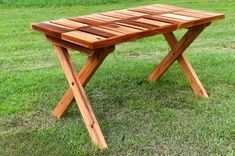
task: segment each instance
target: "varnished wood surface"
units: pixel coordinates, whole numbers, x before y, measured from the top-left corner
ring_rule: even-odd
[[[55,46],[55,50],[57,54],[61,64],[63,70],[68,81],[70,87],[73,93],[75,99],[79,108],[84,121],[92,140],[96,146],[102,149],[107,147],[107,145],[98,123],[95,116],[90,104],[90,103],[81,83],[79,78],[76,75],[75,70],[67,50],[66,48],[58,47],[60,46]]]
[[[32,28],[36,30],[40,31],[46,34],[77,45],[91,49],[101,48],[136,39],[164,33],[171,32],[175,30],[185,28],[189,28],[198,25],[209,23],[212,21],[224,18],[224,14],[216,13],[205,11],[178,7],[160,4],[151,5],[138,7],[120,10],[111,11],[109,12],[89,15],[65,19],[53,20],[35,24],[32,24]]]
[[[193,90],[196,95],[208,98],[209,97],[206,91],[198,77],[192,66],[184,54],[182,54],[177,57],[177,61],[179,62],[180,67],[181,67],[183,72],[188,80]],[[164,36],[169,45],[171,49],[174,49],[174,47],[178,42],[173,32],[169,32],[171,33],[164,34]]]

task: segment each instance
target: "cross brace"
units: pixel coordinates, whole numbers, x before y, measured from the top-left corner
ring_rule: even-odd
[[[164,34],[164,36],[171,49],[171,50],[168,54],[161,62],[158,66],[157,65],[147,79],[150,81],[154,81],[159,79],[176,60],[178,61],[185,75],[189,81],[193,90],[195,94],[199,96],[208,97],[208,95],[202,84],[199,79],[191,65],[187,59],[183,54],[183,53],[187,48],[198,36],[208,25],[209,24],[204,24],[206,25],[201,25],[190,28],[182,38],[179,42],[173,33],[173,32],[168,33]]]
[[[57,117],[62,117],[75,99],[84,120],[86,126],[93,142],[100,148],[108,148],[104,138],[94,114],[89,101],[85,92],[84,88],[91,78],[102,63],[109,53],[114,52],[115,46],[92,50],[49,36],[46,36],[49,41],[53,43],[55,49],[66,77],[69,83],[70,88],[67,90],[52,114]],[[209,96],[206,91],[202,85],[195,72],[187,59],[183,54],[186,49],[209,24],[210,23],[196,26],[189,28],[183,37],[178,42],[173,32],[163,34],[165,38],[171,49],[167,56],[163,59],[161,63],[154,69],[147,79],[150,81],[158,80],[166,71],[177,59],[185,75],[189,81],[196,95],[207,97]],[[76,73],[68,52],[67,49],[68,48],[80,51],[88,55],[87,61],[78,73]]]

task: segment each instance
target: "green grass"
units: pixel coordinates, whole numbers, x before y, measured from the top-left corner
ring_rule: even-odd
[[[59,1],[55,0],[51,1],[39,0],[35,1],[19,0],[0,0],[0,19],[1,23],[0,30],[0,155],[142,155],[235,155],[235,35],[235,1],[211,1],[199,0],[195,1],[171,0],[167,1],[139,0],[120,1],[114,0]],[[81,15],[153,3],[164,3],[193,8],[222,12],[226,14],[226,19],[214,23],[191,45],[186,54],[210,95],[209,99],[196,97],[193,93],[177,63],[175,63],[163,77],[155,83],[150,84],[144,81],[155,65],[161,61],[169,49],[161,36],[152,37],[118,45],[115,52],[109,56],[86,87],[86,91],[105,137],[109,146],[108,150],[102,151],[95,148],[92,144],[76,105],[71,108],[65,118],[57,119],[51,116],[52,111],[68,86],[60,65],[51,45],[45,42],[43,34],[30,30],[30,23]],[[73,61],[79,62],[77,69],[84,63],[85,57],[72,52]],[[183,31],[178,31],[177,36],[182,35]]]

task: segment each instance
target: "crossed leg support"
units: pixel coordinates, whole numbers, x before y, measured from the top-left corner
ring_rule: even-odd
[[[71,87],[67,90],[52,114],[57,117],[63,116],[68,109],[71,104],[75,99],[83,118],[89,133],[94,144],[101,148],[108,148],[106,143],[88,99],[83,87],[85,87],[88,82],[95,72],[99,67],[108,54],[114,51],[114,46],[95,50],[93,54],[89,52],[89,56],[87,61],[78,74],[76,73],[73,65],[67,50],[67,49],[63,47],[71,47],[76,50],[76,47],[67,43],[62,43],[62,42],[47,36],[48,40],[54,44],[55,50],[59,58],[60,62],[70,86]],[[172,32],[163,35],[171,48],[171,51],[153,71],[148,78],[149,81],[158,80],[173,63],[174,61],[178,60],[183,71],[186,76],[190,82],[192,88],[197,95],[201,96],[208,97],[207,93],[203,87],[192,67],[186,58],[183,53],[186,49],[197,37],[204,29],[208,24],[204,24],[190,28],[180,41],[177,40]],[[82,47],[78,47],[79,50]]]
[[[199,96],[208,97],[208,95],[202,84],[199,79],[188,60],[187,59],[183,54],[183,53],[187,48],[198,36],[209,24],[205,24],[197,26],[189,28],[189,29],[179,42],[173,33],[173,32],[168,33],[164,34],[164,36],[169,45],[171,49],[171,50],[168,54],[162,61],[152,72],[147,79],[149,80],[147,81],[155,81],[159,79],[173,63],[177,60],[179,63],[185,75],[189,81],[193,90],[195,94]]]
[[[87,61],[78,74],[76,74],[74,67],[71,60],[68,52],[67,49],[56,45],[54,45],[55,49],[66,77],[69,83],[70,87],[66,92],[56,108],[55,109],[53,113],[54,116],[60,117],[64,114],[71,104],[75,98],[77,104],[79,108],[84,121],[89,133],[92,140],[96,146],[102,149],[107,147],[105,140],[95,116],[83,87],[85,87],[88,82],[92,76],[101,64],[107,55],[112,51],[113,51],[113,47],[107,49],[105,48],[96,50],[93,55],[89,56]]]
[[[112,51],[113,51],[112,47],[110,48],[108,48],[96,50],[94,54],[88,57],[87,61],[86,62],[77,75],[77,76],[81,83],[84,88],[86,85],[99,67],[102,63],[108,54]],[[70,87],[69,89],[67,89],[67,90],[62,98],[53,112],[52,115],[57,117],[59,118],[63,116],[71,105],[74,100],[74,97],[73,92]]]

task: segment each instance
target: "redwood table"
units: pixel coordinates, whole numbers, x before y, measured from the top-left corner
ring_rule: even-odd
[[[144,6],[108,12],[78,17],[63,19],[48,21],[36,24],[32,24],[32,28],[38,31],[45,33],[47,40],[53,44],[67,79],[70,87],[65,93],[61,100],[53,112],[54,117],[62,117],[75,98],[91,138],[95,145],[101,148],[106,148],[107,146],[104,138],[85,92],[84,88],[108,54],[114,51],[115,45],[124,42],[159,34],[163,34],[171,49],[167,56],[162,61],[158,66],[157,65],[147,79],[149,81],[153,81],[158,80],[173,63],[177,60],[190,83],[192,88],[196,95],[205,97],[209,97],[189,62],[183,53],[186,49],[212,21],[224,18],[224,14],[178,7],[159,4],[153,4],[155,5]],[[87,61],[78,73],[76,73],[68,52],[68,48],[78,51],[87,55],[88,57]],[[177,40],[173,32],[174,31],[183,28],[189,29],[180,40]]]

